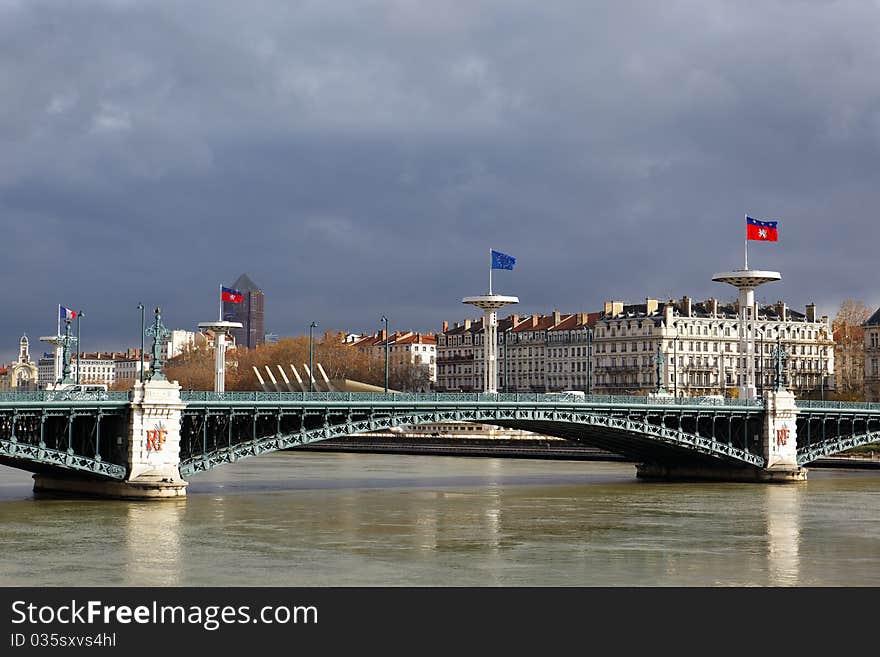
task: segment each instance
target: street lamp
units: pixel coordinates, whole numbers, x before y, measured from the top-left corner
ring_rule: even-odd
[[[508,361],[509,339],[509,334],[513,327],[513,325],[504,330],[504,390],[506,393],[510,393],[509,386]]]
[[[309,326],[309,393],[313,392],[313,383],[314,379],[313,370],[313,329],[318,326],[313,320]]]
[[[594,329],[588,326],[586,329],[587,337],[587,386],[586,393],[591,396],[592,393],[592,346],[594,335]]]
[[[759,339],[759,375],[760,379],[759,386],[759,396],[763,399],[764,387],[764,343],[765,329],[763,328],[755,327],[755,331],[760,336]]]
[[[137,307],[141,312],[140,342],[140,382],[144,383],[144,342],[145,320],[145,307],[143,303],[139,303]]]
[[[384,390],[386,394],[388,393],[389,381],[389,344],[388,323],[388,319],[384,314],[381,318],[381,320],[384,324],[385,338],[385,367]]]
[[[655,357],[656,373],[656,388],[655,393],[659,395],[663,392],[661,363],[662,365],[662,354],[661,350],[662,344],[658,342],[657,352]]]
[[[674,397],[678,398],[678,372],[679,364],[678,366],[677,346],[679,339],[679,327],[675,325],[676,334],[673,338],[674,356],[673,370],[674,390]]]
[[[77,311],[77,321],[77,367],[76,382],[78,386],[81,381],[82,357],[82,353],[80,339],[80,323],[81,317],[85,314],[81,311]]]

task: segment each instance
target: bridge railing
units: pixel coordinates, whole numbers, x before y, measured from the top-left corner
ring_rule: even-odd
[[[130,393],[126,391],[70,391],[60,390],[58,391],[0,392],[0,403],[5,402],[10,403],[33,402],[37,403],[44,402],[75,401],[105,401],[122,402],[130,400]]]
[[[180,396],[184,402],[351,402],[395,402],[404,403],[413,402],[444,403],[453,402],[476,403],[544,403],[607,404],[622,405],[719,406],[762,407],[762,401],[727,398],[695,397],[604,395],[587,395],[567,393],[377,393],[351,392],[235,392],[217,393],[205,391],[183,391]]]
[[[797,407],[808,409],[842,409],[855,410],[880,411],[880,404],[875,403],[840,401],[801,400],[796,400]]]

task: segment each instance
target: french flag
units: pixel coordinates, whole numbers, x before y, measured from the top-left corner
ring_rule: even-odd
[[[747,216],[746,218],[747,224],[747,240],[770,241],[774,242],[778,240],[777,221],[760,221]]]
[[[60,321],[70,321],[77,318],[78,313],[63,306],[59,305],[59,317]]]

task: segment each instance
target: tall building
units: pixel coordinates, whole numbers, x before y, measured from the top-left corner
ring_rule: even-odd
[[[264,343],[265,339],[264,312],[264,293],[246,274],[242,274],[230,287],[242,293],[243,299],[241,303],[223,302],[223,320],[242,323],[242,329],[232,329],[231,333],[237,346],[242,346],[252,349]]]
[[[863,326],[864,330],[864,362],[865,396],[867,402],[880,402],[880,308],[868,320]]]

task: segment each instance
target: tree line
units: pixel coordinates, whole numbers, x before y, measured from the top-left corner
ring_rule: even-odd
[[[295,336],[280,339],[277,343],[261,345],[253,349],[231,349],[227,351],[226,389],[230,391],[247,391],[262,390],[254,370],[255,366],[265,382],[271,386],[266,370],[267,365],[283,390],[287,390],[277,369],[280,364],[294,388],[298,390],[290,365],[294,365],[307,386],[308,381],[304,365],[309,365],[309,336]],[[317,369],[318,362],[331,380],[346,379],[383,387],[385,375],[385,359],[371,351],[364,352],[345,342],[343,333],[327,332],[312,342],[312,361]],[[162,367],[167,379],[178,381],[184,390],[212,390],[214,385],[214,350],[207,346],[187,347],[181,354],[170,360]],[[402,363],[396,358],[389,362],[389,388],[402,392],[425,391],[430,389],[430,373],[427,365],[409,362],[408,358]],[[322,378],[315,372],[316,388],[325,390]]]

